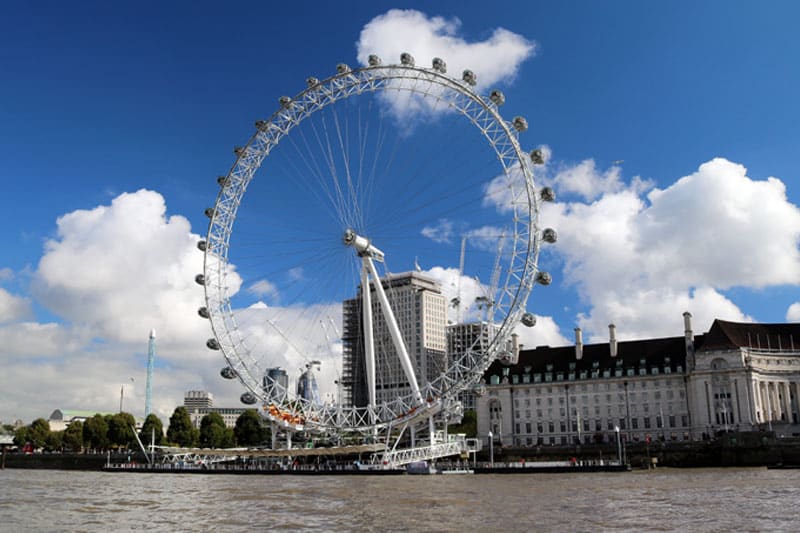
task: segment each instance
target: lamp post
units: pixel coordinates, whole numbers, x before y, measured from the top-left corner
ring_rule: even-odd
[[[622,464],[621,441],[620,438],[620,430],[619,426],[615,426],[614,429],[616,436],[617,445],[618,457],[618,461],[621,466]]]
[[[494,465],[493,448],[493,434],[491,430],[488,433],[489,444],[490,448],[490,464],[493,468]]]

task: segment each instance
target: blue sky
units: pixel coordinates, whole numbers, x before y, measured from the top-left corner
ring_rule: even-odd
[[[534,291],[528,309],[540,316],[540,329],[527,343],[568,343],[577,324],[594,340],[603,339],[608,322],[616,322],[620,338],[682,334],[682,310],[694,312],[697,330],[706,330],[714,317],[765,322],[800,321],[800,213],[800,181],[795,160],[800,141],[800,46],[795,35],[800,6],[788,1],[755,6],[745,2],[530,2],[412,3],[354,2],[343,5],[321,2],[299,9],[288,3],[245,3],[234,9],[213,3],[43,3],[7,7],[0,23],[0,168],[7,200],[0,216],[7,238],[0,265],[0,359],[4,366],[0,420],[46,416],[55,408],[114,409],[120,385],[136,375],[130,401],[144,405],[144,361],[150,327],[159,330],[160,366],[154,404],[167,416],[187,389],[206,388],[223,400],[238,397],[239,389],[216,378],[220,358],[202,350],[208,324],[194,323],[196,287],[146,278],[152,273],[178,278],[196,270],[184,249],[205,232],[204,208],[212,204],[218,188],[214,180],[233,164],[232,148],[251,136],[253,121],[273,113],[279,96],[301,91],[306,77],[331,75],[339,62],[357,65],[358,42],[365,25],[394,8],[418,10],[426,20],[442,16],[458,46],[485,41],[500,27],[530,42],[533,52],[513,65],[514,75],[496,79],[506,96],[503,116],[525,115],[531,127],[521,138],[525,148],[545,145],[550,157],[538,180],[555,188],[560,201],[542,213],[544,223],[559,230],[561,242],[542,256],[542,267],[553,272],[554,284]],[[380,33],[387,49],[435,51],[437,44],[403,43],[404,34]],[[134,232],[111,229],[151,228],[151,242],[138,243]]]

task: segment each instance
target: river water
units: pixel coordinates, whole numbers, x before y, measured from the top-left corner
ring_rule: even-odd
[[[259,531],[276,530],[299,531],[700,531],[800,531],[800,470],[754,469],[665,469],[624,473],[414,476],[267,476],[139,474],[12,469],[0,470],[0,531]]]

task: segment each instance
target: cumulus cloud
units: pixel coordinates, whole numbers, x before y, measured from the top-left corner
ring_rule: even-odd
[[[702,164],[698,170],[663,189],[652,189],[643,196],[638,189],[642,182],[629,186],[616,185],[590,204],[576,201],[545,206],[543,218],[559,231],[559,244],[552,250],[563,258],[565,281],[576,286],[581,296],[591,306],[591,311],[580,319],[581,326],[603,338],[605,326],[610,322],[616,322],[621,336],[638,337],[656,335],[671,335],[680,328],[681,312],[690,310],[700,323],[709,324],[713,318],[752,320],[719,291],[733,287],[756,288],[782,284],[796,284],[800,278],[800,209],[787,200],[784,184],[777,179],[755,180],[748,177],[744,166],[719,158]]]
[[[0,324],[11,322],[30,317],[31,313],[30,301],[26,298],[15,296],[4,289],[0,287]]]
[[[617,192],[623,189],[627,188],[635,192],[642,192],[652,188],[652,182],[644,181],[637,177],[628,185],[624,184],[621,178],[621,166],[613,165],[603,172],[597,169],[595,161],[591,159],[587,159],[576,165],[564,167],[558,171],[552,179],[552,183],[557,187],[560,193],[565,194],[573,193],[578,195],[585,200],[591,201],[605,194]]]
[[[484,91],[496,85],[513,81],[521,63],[535,53],[536,45],[522,36],[501,28],[496,28],[486,40],[470,42],[459,35],[461,24],[458,18],[430,17],[420,11],[393,9],[376,17],[365,25],[356,44],[358,62],[366,65],[370,54],[378,55],[386,63],[399,63],[400,55],[406,51],[413,56],[417,65],[430,66],[434,57],[445,59],[449,74],[460,79],[462,71],[468,69],[477,74],[477,91]],[[403,94],[395,95],[391,101],[395,112],[402,116],[409,107],[418,111],[423,104]]]
[[[113,412],[118,409],[120,383],[126,383],[126,407],[139,416],[143,412],[148,334],[152,327],[158,331],[153,406],[164,420],[181,401],[185,391],[194,388],[216,390],[223,404],[234,405],[242,387],[226,385],[217,374],[223,363],[218,353],[205,349],[202,341],[210,335],[209,323],[197,317],[196,309],[203,303],[203,291],[192,279],[202,270],[202,253],[195,247],[198,239],[183,216],[167,216],[164,198],[157,192],[142,190],[120,195],[109,204],[68,213],[58,219],[56,235],[45,244],[44,252],[32,279],[32,293],[38,303],[59,319],[48,323],[20,321],[30,317],[30,302],[0,290],[0,310],[15,309],[11,314],[15,322],[0,326],[0,365],[0,390],[15,392],[4,397],[1,419],[47,417],[54,408],[91,409]]]
[[[33,281],[33,293],[41,303],[69,322],[91,328],[98,337],[121,342],[137,342],[154,326],[159,332],[160,340],[164,342],[192,337],[200,338],[208,327],[201,321],[187,320],[203,300],[202,288],[194,283],[194,275],[202,271],[202,254],[196,247],[199,236],[191,232],[188,220],[181,216],[167,216],[164,198],[154,191],[140,190],[119,195],[108,205],[66,214],[57,220],[57,236],[47,242]]]
[[[786,320],[792,322],[800,322],[800,302],[795,302],[787,309],[786,316]]]

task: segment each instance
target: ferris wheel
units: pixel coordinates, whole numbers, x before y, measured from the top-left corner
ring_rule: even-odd
[[[205,211],[210,220],[206,239],[197,244],[204,253],[204,271],[195,278],[205,289],[205,304],[198,313],[210,321],[213,334],[206,347],[221,352],[227,363],[220,374],[244,384],[243,403],[256,405],[264,417],[288,431],[374,432],[427,418],[454,408],[458,394],[475,385],[495,358],[513,358],[515,327],[536,322],[525,306],[534,283],[550,284],[550,275],[538,269],[540,243],[556,241],[556,231],[538,227],[539,202],[555,199],[551,188],[535,189],[532,166],[543,163],[541,151],[523,152],[517,136],[528,128],[525,118],[502,119],[499,110],[506,98],[497,89],[484,98],[475,92],[476,74],[466,69],[460,79],[448,75],[445,62],[437,57],[430,67],[417,66],[412,55],[402,53],[399,64],[385,65],[374,55],[363,68],[338,65],[335,74],[325,79],[309,78],[303,91],[292,97],[281,97],[271,117],[255,122],[255,132],[243,146],[235,148],[236,160],[227,174],[218,178],[220,189],[214,205]]]

